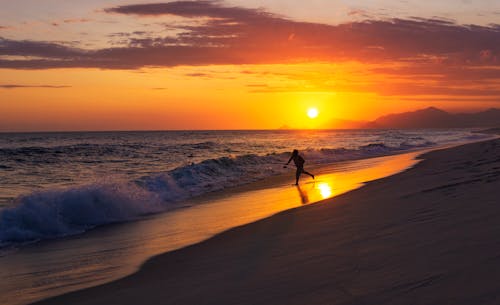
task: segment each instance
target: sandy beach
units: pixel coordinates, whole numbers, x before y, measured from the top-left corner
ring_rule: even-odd
[[[146,262],[139,272],[114,282],[35,303],[40,304],[258,304],[498,304],[500,300],[500,195],[500,140],[496,139],[433,152],[423,155],[423,161],[410,170],[382,179],[370,182],[362,188],[318,203],[286,211],[260,221],[230,230],[201,243],[155,257]]]
[[[3,1],[0,12],[0,269],[0,305],[324,305],[462,305],[500,304],[500,1],[442,1],[390,0],[379,1],[187,0],[149,1],[127,0],[69,1]]]

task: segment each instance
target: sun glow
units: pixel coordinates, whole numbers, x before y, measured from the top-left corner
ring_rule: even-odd
[[[330,198],[332,195],[332,191],[331,186],[327,183],[322,183],[324,182],[317,184],[317,190],[318,188],[323,199]]]
[[[307,112],[308,117],[312,119],[316,118],[319,114],[318,110],[315,108],[309,108]]]

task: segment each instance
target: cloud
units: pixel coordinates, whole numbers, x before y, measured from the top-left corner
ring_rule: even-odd
[[[25,40],[20,41],[7,39],[0,37],[0,55],[17,56],[36,56],[51,59],[55,62],[63,60],[68,60],[72,59],[75,60],[80,57],[85,55],[85,51],[72,48],[56,43]],[[1,63],[0,67],[3,67]]]
[[[93,19],[81,18],[74,18],[72,19],[64,19],[63,22],[66,23],[85,23],[93,21],[91,20]]]
[[[206,73],[202,73],[196,72],[198,73],[189,73],[185,74],[186,76],[195,77],[211,77],[211,75]]]
[[[57,20],[50,22],[51,25],[57,27],[62,25],[63,23],[66,24],[85,23],[93,21],[92,19],[82,18],[71,18],[69,19]]]
[[[0,88],[6,89],[10,89],[29,88],[45,88],[56,89],[67,88],[71,88],[71,86],[63,85],[30,85],[12,84],[0,84]]]
[[[428,64],[445,66],[500,65],[500,28],[457,24],[447,20],[414,18],[410,19],[370,20],[334,25],[296,21],[259,9],[225,6],[219,1],[175,1],[167,3],[143,4],[118,6],[105,9],[109,14],[122,14],[143,17],[173,15],[188,18],[193,21],[190,25],[179,25],[177,33],[165,36],[143,32],[121,33],[125,46],[86,50],[73,48],[52,42],[34,41],[18,41],[0,38],[0,56],[37,56],[32,60],[12,60],[0,59],[0,68],[39,69],[67,67],[91,67],[109,69],[135,69],[143,67],[169,67],[181,65],[252,64],[269,64],[311,61],[334,62],[353,60],[363,62],[405,62],[411,64]]]
[[[349,16],[353,16],[365,18],[368,18],[373,17],[369,15],[367,11],[360,9],[352,9],[348,11],[347,15]]]
[[[417,97],[413,96],[409,97],[410,96],[402,96],[397,98],[400,100],[414,101],[433,102],[476,102],[480,103],[489,102],[496,102],[500,101],[500,97],[496,96],[476,96],[456,97],[458,96],[450,97],[428,96],[424,97],[418,96]]]
[[[251,83],[253,84],[248,84],[245,86],[252,88],[269,88],[269,85],[268,84],[260,83]]]
[[[383,96],[392,96],[409,95],[413,96],[426,95],[444,95],[451,96],[449,95],[466,96],[490,96],[492,95],[500,97],[500,89],[496,88],[491,88],[471,87],[467,88],[461,87],[451,87],[444,84],[440,86],[416,85],[401,86],[399,85],[392,85],[388,84],[386,87],[377,89],[377,93]]]
[[[274,18],[275,15],[260,9],[251,9],[236,7],[224,7],[220,1],[212,1],[200,0],[198,1],[175,1],[167,3],[140,4],[119,6],[105,9],[104,11],[110,13],[114,13],[130,15],[151,16],[173,15],[190,18],[197,17],[207,17],[236,20],[249,19],[263,19]]]

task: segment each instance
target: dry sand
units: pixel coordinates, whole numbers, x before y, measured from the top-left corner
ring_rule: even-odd
[[[500,140],[492,140],[429,153],[419,165],[405,172],[373,182],[360,189],[316,204],[287,211],[257,222],[233,229],[201,243],[176,251],[163,254],[146,262],[140,271],[121,280],[36,303],[56,305],[99,304],[114,305],[125,304],[396,304],[500,304]]]

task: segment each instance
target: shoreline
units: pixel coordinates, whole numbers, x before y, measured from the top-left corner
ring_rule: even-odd
[[[147,303],[176,304],[196,304],[195,300],[203,300],[203,304],[266,304],[284,302],[292,304],[319,303],[339,304],[345,301],[377,300],[400,299],[411,295],[421,297],[417,292],[435,287],[434,283],[459,288],[455,277],[449,277],[446,272],[431,272],[430,264],[440,270],[434,260],[444,263],[467,254],[461,252],[458,236],[465,234],[476,235],[462,228],[454,228],[457,224],[441,215],[444,211],[462,220],[470,214],[450,209],[449,202],[458,201],[458,206],[467,211],[474,207],[469,201],[482,198],[483,211],[473,211],[483,216],[487,207],[489,212],[500,212],[490,202],[499,196],[492,187],[499,185],[497,156],[500,140],[496,139],[432,152],[424,154],[423,161],[410,170],[368,183],[364,187],[316,204],[285,211],[250,224],[234,228],[200,243],[160,255],[148,260],[138,272],[117,281],[42,301],[34,304],[133,304],[133,298],[139,296]],[[490,237],[491,229],[478,221],[461,222],[462,226],[472,226],[484,236]],[[433,291],[426,299],[445,301],[454,297]],[[484,283],[483,289],[474,284],[475,292],[491,292],[498,285]],[[482,238],[483,243],[498,250],[498,243],[491,244],[491,239]],[[433,248],[442,248],[438,259],[431,255]],[[456,233],[451,244],[441,235]],[[467,163],[480,168],[467,172]],[[445,231],[434,231],[436,225],[444,226]],[[428,201],[442,203],[438,207],[429,205]],[[424,235],[428,240],[412,243]],[[468,257],[474,259],[480,253],[472,252]],[[486,175],[485,182],[473,175]],[[492,174],[482,167],[493,166]],[[444,177],[454,181],[444,185]],[[285,295],[285,291],[293,291],[294,296]],[[489,274],[497,280],[500,273]],[[417,259],[423,257],[425,262],[420,264]],[[478,158],[478,152],[482,153],[483,158]],[[466,260],[462,258],[458,261],[463,264]],[[360,267],[366,274],[360,275]],[[418,235],[423,230],[428,234]],[[467,290],[455,292],[465,294]],[[399,272],[407,269],[413,272]],[[190,287],[196,287],[194,294]]]
[[[152,216],[138,221],[100,227],[81,235],[58,240],[44,241],[21,250],[13,259],[0,257],[0,275],[14,279],[5,283],[4,292],[0,294],[3,303],[16,305],[25,304],[48,297],[110,282],[134,273],[148,259],[159,254],[175,250],[200,242],[231,228],[254,222],[285,210],[303,205],[303,194],[310,203],[360,187],[366,181],[380,178],[406,169],[417,162],[415,157],[428,149],[409,153],[342,162],[322,166],[315,184],[305,177],[301,189],[291,185],[295,175],[286,175],[276,176],[272,179],[241,186],[198,198],[190,207]]]

